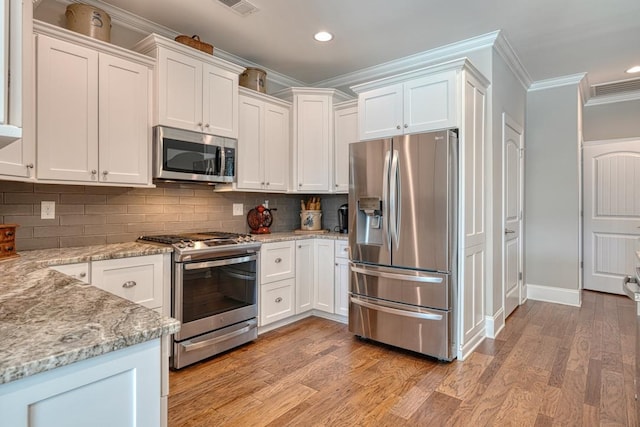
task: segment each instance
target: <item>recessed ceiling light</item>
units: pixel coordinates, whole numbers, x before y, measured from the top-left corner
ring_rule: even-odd
[[[640,72],[640,65],[637,66],[634,66],[625,71],[627,72],[625,73],[636,73]]]
[[[315,41],[325,42],[329,41],[333,39],[333,34],[330,33],[325,31],[319,31],[321,32],[317,32],[314,36]]]

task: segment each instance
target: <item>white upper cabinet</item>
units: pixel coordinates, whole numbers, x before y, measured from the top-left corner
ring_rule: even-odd
[[[353,100],[335,105],[334,116],[334,191],[337,193],[347,193],[349,182],[349,144],[359,140],[358,131],[358,116],[357,101]]]
[[[288,189],[290,132],[289,124],[290,108],[287,103],[249,90],[241,89],[239,100],[239,120],[237,189],[276,192],[283,192]]]
[[[374,139],[455,127],[459,126],[459,69],[444,70],[440,67],[437,69],[426,69],[351,87],[358,94],[359,140]]]
[[[133,49],[157,59],[155,86],[155,101],[153,120],[153,125],[164,125],[177,128],[232,138],[238,138],[238,77],[244,68],[158,35],[152,34],[141,41]]]
[[[145,57],[127,52],[120,55],[117,49],[72,33],[41,23],[36,26],[37,36],[37,63],[36,67],[37,95],[37,180],[62,182],[73,181],[87,183],[118,185],[150,185],[149,162],[150,133],[149,118],[149,80],[152,61]]]
[[[276,96],[281,97],[293,103],[292,149],[293,155],[292,191],[308,193],[326,193],[332,191],[333,157],[333,102],[345,100],[347,96],[334,89],[296,88],[290,88],[276,94]]]

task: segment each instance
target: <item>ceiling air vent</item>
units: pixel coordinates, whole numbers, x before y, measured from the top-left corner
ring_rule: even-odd
[[[246,16],[251,14],[257,12],[258,10],[254,5],[249,2],[245,0],[217,0],[221,3],[230,8],[235,12],[242,16]]]
[[[601,84],[592,86],[592,90],[593,96],[598,97],[598,96],[615,95],[630,92],[640,91],[640,78],[635,78],[637,79],[632,79],[620,81]]]

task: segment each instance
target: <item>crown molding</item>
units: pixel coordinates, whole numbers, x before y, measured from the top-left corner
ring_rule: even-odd
[[[549,79],[533,82],[527,91],[531,92],[573,85],[577,85],[581,94],[583,103],[587,102],[590,96],[587,77],[587,73],[579,73],[571,75],[563,76],[556,78]]]
[[[519,81],[525,90],[531,86],[532,80],[530,76],[523,65],[509,42],[504,34],[504,31],[500,30],[495,40],[494,49],[506,63],[509,68]]]
[[[623,102],[640,100],[640,91],[635,91],[631,92],[627,92],[618,94],[608,95],[599,96],[590,98],[585,104],[586,107],[601,105]]]
[[[146,36],[154,33],[169,39],[175,39],[180,33],[172,29],[156,23],[125,10],[108,4],[98,0],[55,0],[58,2],[65,5],[73,3],[81,3],[102,9],[110,15],[113,24],[123,27]],[[245,67],[255,67],[263,69],[267,72],[267,81],[272,82],[285,87],[294,86],[305,86],[305,83],[287,76],[278,72],[225,51],[216,47],[214,50],[214,56],[232,63]]]
[[[422,68],[449,60],[464,57],[470,52],[492,46],[499,34],[499,30],[489,33],[454,43],[377,65],[376,65],[329,79],[314,83],[312,87],[343,87],[355,85],[361,83],[380,79],[397,74],[411,71],[417,68]]]

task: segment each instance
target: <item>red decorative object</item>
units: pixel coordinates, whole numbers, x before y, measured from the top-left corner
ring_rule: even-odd
[[[262,205],[259,205],[249,211],[247,215],[247,222],[250,228],[252,234],[269,234],[270,232],[269,228],[272,224],[273,218],[270,210]]]

